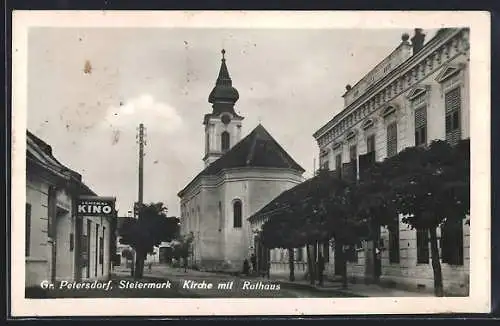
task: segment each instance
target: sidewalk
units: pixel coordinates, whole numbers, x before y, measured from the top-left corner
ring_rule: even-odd
[[[340,278],[325,280],[324,281],[322,286],[316,285],[311,285],[308,280],[296,280],[293,282],[289,281],[288,276],[281,275],[279,276],[274,276],[271,274],[270,280],[276,280],[281,282],[285,286],[301,288],[307,288],[319,291],[334,291],[342,293],[349,296],[358,297],[433,297],[432,293],[412,291],[408,291],[381,286],[377,284],[351,283],[348,283],[347,289],[342,288],[342,283]]]

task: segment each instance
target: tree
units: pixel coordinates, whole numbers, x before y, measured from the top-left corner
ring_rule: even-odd
[[[366,199],[359,205],[360,214],[374,219],[381,225],[399,225],[399,215],[403,216],[402,221],[413,228],[427,232],[430,236],[431,257],[434,276],[434,287],[436,296],[444,296],[441,267],[437,239],[437,228],[447,223],[457,222],[461,225],[462,220],[469,214],[470,204],[469,176],[470,172],[470,147],[469,140],[464,140],[454,147],[443,141],[434,141],[427,147],[408,147],[395,156],[372,166],[366,179],[361,182],[358,192]]]
[[[351,180],[341,180],[335,172],[322,170],[316,176],[293,188],[286,197],[282,199],[281,207],[276,208],[274,213],[264,224],[262,230],[263,243],[269,248],[282,248],[286,249],[307,246],[308,273],[311,284],[314,284],[318,269],[318,264],[313,246],[330,240],[334,238],[337,246],[352,245],[358,242],[359,237],[363,235],[366,223],[356,215],[354,184]],[[340,259],[344,267],[343,284],[347,287],[347,275],[345,254]]]
[[[191,231],[189,234],[182,236],[175,240],[174,244],[173,245],[173,257],[177,259],[178,260],[182,260],[183,262],[184,270],[187,271],[187,260],[190,254],[191,254],[192,244],[194,240],[194,235]]]
[[[179,228],[179,219],[175,217],[167,217],[168,209],[160,202],[142,205],[138,209],[139,219],[129,218],[122,226],[120,232],[122,237],[120,243],[129,245],[135,249],[136,255],[135,269],[134,278],[142,278],[144,267],[144,262],[148,252],[154,252],[154,246],[158,246],[162,241],[171,241],[178,236]]]

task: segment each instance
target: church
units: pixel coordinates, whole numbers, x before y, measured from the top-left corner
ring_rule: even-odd
[[[241,132],[244,117],[235,112],[235,105],[239,98],[239,92],[233,87],[226,63],[225,52],[223,49],[220,70],[215,85],[208,98],[208,102],[212,105],[212,111],[204,116],[203,123],[205,134],[205,152],[203,158],[205,168],[177,194],[180,199],[182,234],[191,234],[194,238],[189,263],[192,267],[197,267],[203,270],[220,271],[242,271],[244,259],[249,259],[254,250],[253,245],[254,232],[247,219],[281,193],[286,190],[302,182],[304,170],[282,147],[260,123],[249,134],[242,138]]]

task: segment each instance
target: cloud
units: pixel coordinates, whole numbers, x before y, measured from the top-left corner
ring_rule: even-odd
[[[143,123],[150,131],[161,131],[167,133],[178,131],[183,125],[183,121],[176,108],[166,103],[158,101],[150,94],[142,94],[138,96],[122,102],[117,106],[112,106],[108,108],[107,114],[103,122],[104,127],[108,128],[110,127],[116,130],[135,130],[139,123]]]

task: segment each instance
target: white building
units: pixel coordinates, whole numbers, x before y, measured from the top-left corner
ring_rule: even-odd
[[[298,165],[260,124],[241,140],[241,130],[243,117],[235,112],[234,106],[239,97],[238,91],[233,87],[227,68],[223,52],[222,62],[216,84],[209,97],[213,110],[204,116],[205,136],[205,168],[183,189],[178,194],[181,206],[181,220],[182,234],[193,232],[194,238],[192,262],[204,269],[241,271],[244,259],[250,259],[253,235],[247,218],[262,207],[281,192],[301,182],[304,169]]]
[[[375,159],[379,161],[400,151],[405,147],[426,144],[435,139],[442,139],[454,144],[460,139],[469,138],[469,114],[470,110],[469,93],[469,30],[465,28],[440,29],[434,37],[424,44],[424,33],[418,28],[409,43],[409,35],[405,34],[396,49],[353,86],[347,85],[344,96],[345,104],[343,110],[317,131],[314,136],[320,147],[320,166],[334,170],[341,170],[346,164],[355,162],[359,155],[374,152]],[[380,233],[382,256],[380,263],[375,258],[375,247],[373,243],[363,243],[352,256],[347,270],[353,280],[372,280],[379,277],[381,281],[410,288],[433,290],[433,274],[431,265],[428,234],[411,229],[401,222],[399,229],[389,231],[383,227]],[[469,228],[465,223],[451,232],[441,232],[440,246],[442,267],[445,291],[460,294],[467,294],[469,286]],[[334,259],[330,259],[329,269],[335,272]],[[329,257],[335,257],[332,251]]]
[[[112,253],[110,243],[114,238],[113,221],[109,218],[98,216],[89,216],[77,217],[76,208],[77,199],[82,195],[96,196],[94,192],[81,181],[81,175],[67,168],[54,158],[51,147],[43,141],[28,131],[27,136],[26,206],[25,245],[26,278],[25,283],[27,288],[38,286],[42,280],[50,281],[92,279],[104,279],[110,277],[111,259]]]

